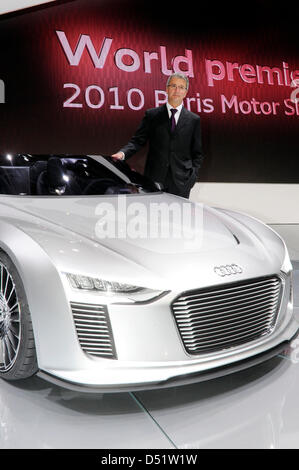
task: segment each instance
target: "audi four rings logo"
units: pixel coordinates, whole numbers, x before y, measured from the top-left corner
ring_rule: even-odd
[[[241,274],[243,271],[243,269],[239,266],[236,264],[232,264],[228,265],[223,265],[214,267],[214,272],[220,276],[222,277],[234,274]]]

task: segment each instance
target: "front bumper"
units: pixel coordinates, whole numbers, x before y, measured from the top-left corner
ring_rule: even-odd
[[[104,360],[88,359],[89,365],[83,369],[71,370],[53,369],[39,370],[38,375],[42,378],[52,383],[72,390],[98,393],[103,392],[116,392],[133,391],[165,388],[194,383],[219,377],[245,369],[267,360],[277,355],[282,351],[288,348],[299,333],[299,324],[293,316],[284,329],[277,331],[266,339],[246,344],[241,348],[210,355],[201,359],[173,362],[133,362],[113,360]]]
[[[293,307],[291,283],[291,275],[283,276],[284,292],[281,301],[276,325],[271,334],[241,345],[211,353],[192,355],[187,353],[182,343],[176,323],[169,307],[176,294],[172,292],[155,302],[140,306],[134,305],[109,305],[109,317],[116,347],[117,359],[99,358],[84,353],[77,338],[71,308],[66,315],[65,304],[61,306],[61,316],[64,320],[65,326],[56,331],[57,343],[60,347],[54,348],[48,337],[48,354],[39,356],[39,376],[49,381],[70,389],[91,392],[116,392],[144,390],[169,387],[197,382],[221,376],[255,365],[272,357],[288,347],[299,331],[299,324],[293,314]],[[73,292],[69,297],[73,301],[95,302],[98,297],[87,293],[83,300],[81,292],[76,299]]]
[[[191,384],[210,380],[241,371],[254,366],[271,359],[289,347],[292,342],[299,333],[299,329],[290,341],[285,341],[274,347],[266,351],[248,358],[226,365],[221,366],[202,372],[194,372],[173,376],[167,379],[154,382],[130,384],[119,384],[111,385],[84,383],[78,382],[77,377],[75,382],[71,382],[72,376],[65,371],[65,375],[69,375],[69,379],[59,377],[56,371],[56,375],[40,370],[37,375],[41,378],[61,387],[80,392],[103,393],[115,393],[140,391],[154,389],[160,389]]]

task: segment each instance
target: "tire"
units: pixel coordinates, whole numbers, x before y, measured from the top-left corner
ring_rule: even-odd
[[[10,259],[5,253],[0,251],[0,377],[7,380],[15,380],[28,378],[36,373],[38,369],[35,345],[31,317],[23,284],[16,268]]]

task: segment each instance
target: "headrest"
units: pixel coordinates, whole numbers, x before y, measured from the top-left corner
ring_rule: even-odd
[[[65,186],[66,183],[63,177],[64,177],[63,165],[61,159],[58,157],[52,157],[48,160],[47,167],[47,172],[48,182],[49,188],[57,188],[63,186]]]

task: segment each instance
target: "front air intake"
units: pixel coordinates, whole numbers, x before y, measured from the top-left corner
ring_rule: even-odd
[[[185,348],[188,353],[194,355],[212,352],[234,347],[260,338],[270,334],[275,325],[280,303],[282,288],[281,280],[277,276],[266,278],[256,279],[243,282],[190,291],[181,294],[172,304],[172,310]]]
[[[112,331],[109,318],[107,306],[105,305],[99,305],[71,302],[71,307],[73,316],[78,339],[82,350],[88,355],[113,359],[116,359],[116,354]]]

